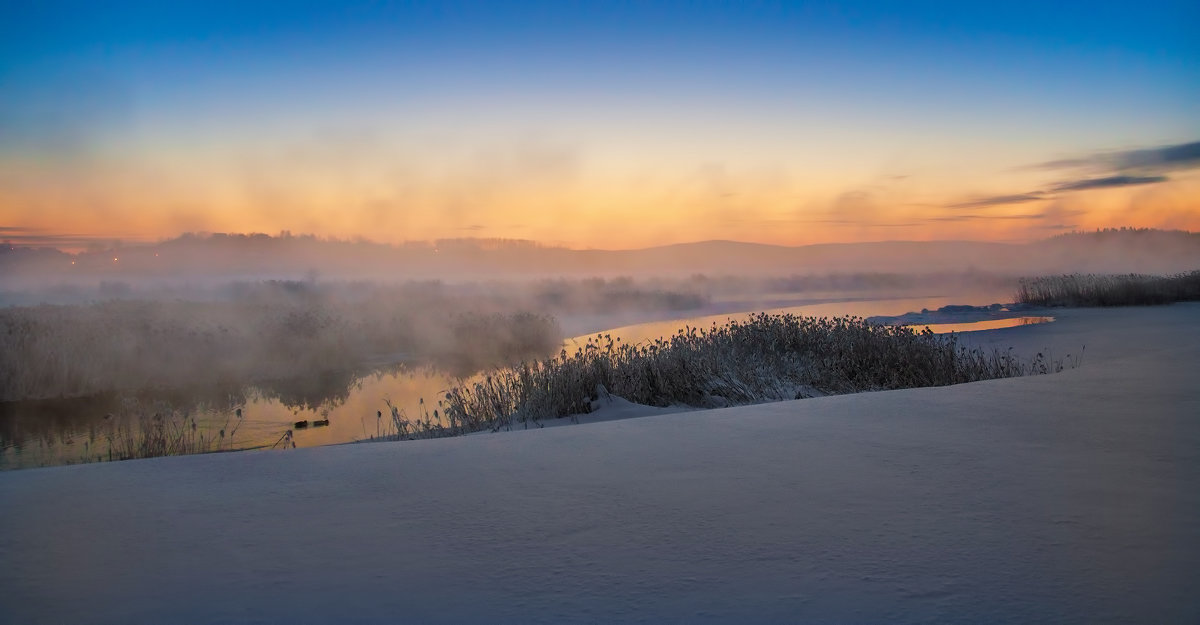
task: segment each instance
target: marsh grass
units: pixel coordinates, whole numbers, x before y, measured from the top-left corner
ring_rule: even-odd
[[[760,313],[744,321],[732,321],[706,329],[686,327],[671,337],[633,346],[607,334],[598,335],[572,354],[562,351],[558,357],[499,370],[448,390],[431,413],[423,406],[421,415],[414,419],[389,404],[392,426],[386,438],[401,439],[439,437],[518,426],[537,427],[543,420],[590,413],[599,397],[610,393],[636,403],[654,406],[684,405],[701,408],[741,405],[843,393],[945,385],[1058,371],[1064,367],[1040,354],[1028,362],[1008,353],[961,346],[956,335],[938,335],[901,326],[875,325],[857,317],[819,318]]]
[[[251,435],[238,433],[247,423],[242,406],[223,410],[201,405],[191,409],[179,409],[166,400],[127,397],[120,400],[120,406],[81,429],[60,432],[18,446],[16,452],[0,458],[0,469],[16,469],[28,467],[118,461],[169,456],[228,452],[270,448],[274,449],[295,447],[291,432],[280,427],[276,432],[284,432],[278,436],[264,430],[262,421],[250,424]]]
[[[145,405],[135,402],[119,415],[110,415],[100,424],[92,427],[83,447],[82,461],[116,461],[145,458],[254,449],[268,446],[249,440],[238,441],[237,432],[244,423],[243,408],[227,413],[223,426],[199,421],[195,412],[175,409],[164,403]]]
[[[206,430],[199,429],[196,420],[185,414],[155,413],[141,416],[133,423],[121,423],[105,434],[107,448],[103,453],[105,460],[111,461],[212,452],[219,449],[221,441]]]
[[[1200,270],[1169,276],[1134,274],[1113,275],[1077,274],[1024,278],[1020,280],[1015,299],[1020,303],[1043,306],[1121,306],[1158,305],[1184,301],[1200,301]]]

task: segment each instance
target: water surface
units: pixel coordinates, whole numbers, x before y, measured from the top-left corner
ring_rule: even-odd
[[[918,331],[927,328],[934,333],[938,334],[980,331],[1025,326],[1053,322],[1055,317],[1047,316],[1021,316],[998,319],[990,319],[967,322],[949,323],[915,324],[906,326]]]

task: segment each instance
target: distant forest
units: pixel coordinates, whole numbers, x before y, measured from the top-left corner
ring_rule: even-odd
[[[1143,239],[1152,238],[1195,241],[1200,240],[1200,233],[1174,229],[1139,228],[1122,227],[1118,228],[1105,228],[1092,231],[1073,231],[1052,236],[1045,240],[1049,241],[1098,240],[1127,238],[1132,239],[1139,238]]]

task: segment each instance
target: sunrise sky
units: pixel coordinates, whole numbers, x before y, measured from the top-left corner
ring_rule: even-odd
[[[784,244],[905,239],[1027,240],[1073,229],[1122,226],[1200,228],[1200,2],[1064,2],[698,3],[584,2],[374,3],[243,2],[32,2],[7,4],[0,20],[0,238],[26,245],[78,246],[89,240],[149,241],[189,231],[299,233],[390,242],[451,237],[523,238],[575,247],[628,248],[714,238]]]

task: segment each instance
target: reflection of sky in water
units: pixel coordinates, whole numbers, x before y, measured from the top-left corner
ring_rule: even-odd
[[[278,415],[278,422],[286,424],[296,421],[329,418],[329,426],[294,431],[296,446],[312,446],[348,442],[386,434],[391,431],[391,415],[385,400],[389,400],[411,420],[424,419],[421,400],[425,400],[430,416],[438,406],[438,401],[453,382],[451,378],[432,370],[369,376],[359,381],[344,402],[335,407],[327,406],[314,410],[294,410],[277,403],[261,406],[267,414]],[[256,412],[261,407],[256,404],[253,408]]]
[[[838,301],[815,304],[762,309],[756,308],[749,312],[728,313],[622,326],[601,332],[601,334],[611,334],[614,339],[620,337],[623,342],[639,343],[673,335],[685,326],[707,329],[715,324],[719,326],[729,320],[746,318],[751,314],[763,311],[771,314],[786,313],[802,316],[831,317],[847,315],[861,317],[901,314],[926,309],[933,310],[947,305],[956,304],[984,305],[994,303],[995,299],[985,298],[975,301],[961,297],[936,296],[932,297],[881,299],[854,301]],[[567,340],[568,352],[585,344],[589,337],[595,337],[596,333]]]
[[[940,334],[954,332],[968,332],[1007,328],[1046,323],[1054,321],[1054,317],[1038,316],[1026,316],[1001,319],[990,319],[970,322],[956,323],[926,324],[917,324],[909,326],[918,332],[928,327],[932,332]]]
[[[403,370],[358,377],[332,374],[308,380],[276,384],[265,390],[250,390],[243,401],[230,399],[222,403],[187,408],[199,427],[213,434],[222,429],[230,430],[237,424],[235,447],[272,446],[291,428],[297,447],[343,443],[386,435],[393,430],[387,399],[411,421],[432,417],[447,389],[456,382],[452,378],[431,369]],[[114,411],[113,404],[88,400],[71,400],[70,407],[55,409],[70,413],[71,419],[42,420],[44,407],[34,411],[34,402],[29,403],[29,414],[21,414],[21,404],[4,416],[3,449],[0,453],[0,468],[14,468],[52,463],[79,462],[84,455],[84,442],[97,454],[97,428],[104,426],[104,415]],[[904,298],[832,302],[764,309],[768,312],[812,316],[858,316],[891,315],[954,304],[987,305],[997,300],[980,296],[977,302],[963,296]],[[625,342],[638,343],[672,335],[685,326],[707,328],[731,319],[742,319],[765,308],[751,305],[745,311],[628,325],[601,331]],[[563,347],[572,354],[598,333],[594,332],[566,340]],[[311,421],[328,419],[329,426],[313,427]],[[244,411],[240,424],[233,411],[240,405]],[[311,423],[301,430],[294,427],[299,420]],[[104,447],[103,435],[99,435],[99,447]],[[30,428],[14,434],[13,428]]]

